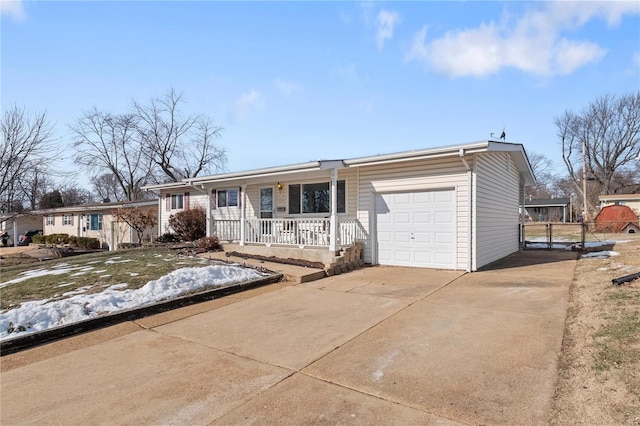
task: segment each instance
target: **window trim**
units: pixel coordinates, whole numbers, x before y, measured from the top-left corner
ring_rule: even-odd
[[[327,214],[331,214],[331,181],[321,180],[314,180],[312,181],[306,181],[298,183],[288,184],[287,193],[287,207],[289,214],[294,215],[306,216],[309,217],[314,215],[317,216],[326,216]],[[304,212],[303,205],[304,185],[313,185],[315,184],[327,184],[329,192],[329,210],[326,212]],[[298,186],[299,205],[296,213],[291,213],[291,188]],[[344,188],[344,210],[342,211],[338,208],[337,214],[342,215],[348,212],[347,202],[348,198],[347,193],[347,179],[338,179],[336,182],[339,187],[339,182],[343,182]],[[340,197],[338,196],[338,202]]]
[[[62,221],[63,226],[73,226],[73,216],[75,216],[71,213],[66,213],[68,214],[63,214]]]
[[[184,193],[178,193],[174,194],[171,194],[170,199],[170,209],[173,210],[183,210],[184,208]],[[179,204],[178,202],[179,199]]]
[[[232,188],[220,189],[216,189],[216,208],[220,209],[227,208],[232,208],[236,209],[240,208],[240,202],[241,192],[240,188],[236,187],[230,187]],[[229,204],[230,199],[229,194],[231,192],[235,192],[235,204]],[[221,200],[224,200],[224,205],[221,205]]]

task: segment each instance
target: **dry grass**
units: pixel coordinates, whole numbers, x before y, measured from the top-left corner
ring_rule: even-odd
[[[60,299],[69,297],[69,293],[82,287],[86,289],[85,293],[97,293],[114,284],[127,283],[129,289],[140,288],[151,280],[157,279],[176,269],[189,266],[202,266],[204,259],[198,258],[177,257],[177,252],[162,248],[123,250],[116,252],[106,252],[70,257],[31,264],[3,267],[0,271],[0,284],[23,276],[26,272],[46,269],[63,273],[52,275],[45,275],[31,278],[21,282],[7,285],[0,288],[0,309],[4,310],[16,307],[27,301],[46,299]]]
[[[551,424],[598,424],[607,425],[611,424],[640,425],[640,279],[620,286],[612,285],[611,279],[640,271],[640,237],[633,235],[609,235],[604,239],[633,240],[622,244],[616,244],[614,248],[621,255],[605,259],[582,259],[578,262],[571,290],[570,302],[560,362],[559,376]]]

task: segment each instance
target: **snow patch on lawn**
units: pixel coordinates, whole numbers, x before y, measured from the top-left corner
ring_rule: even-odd
[[[614,256],[619,256],[620,254],[619,252],[613,251],[601,251],[599,252],[593,252],[582,255],[582,258],[589,258],[602,259]]]
[[[0,340],[85,320],[105,314],[147,305],[160,301],[176,297],[186,293],[213,287],[217,287],[260,278],[266,276],[255,270],[233,265],[212,265],[204,267],[189,267],[176,270],[156,280],[150,281],[139,289],[124,289],[128,284],[122,283],[110,286],[100,293],[88,294],[80,294],[92,287],[82,287],[66,294],[73,295],[67,299],[52,301],[48,299],[26,302],[19,307],[0,314]]]

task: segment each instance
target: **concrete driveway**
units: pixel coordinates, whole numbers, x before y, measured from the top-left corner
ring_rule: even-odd
[[[1,380],[1,424],[94,424],[457,424],[461,423],[522,424],[542,423],[547,420],[554,388],[570,284],[576,259],[572,253],[527,252],[516,254],[492,270],[470,274],[409,268],[373,267],[301,285],[276,285],[242,296],[220,300],[114,327],[108,337],[109,330],[84,335],[82,345],[3,369]],[[3,358],[3,363],[15,356],[29,357],[28,351]],[[45,346],[32,351],[48,351]]]

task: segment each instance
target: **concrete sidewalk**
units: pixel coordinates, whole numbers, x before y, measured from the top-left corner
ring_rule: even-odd
[[[76,347],[43,355],[44,348],[37,348],[22,354],[23,363],[2,357],[1,398],[1,423],[183,424],[446,424],[469,423],[517,424],[544,423],[548,417],[555,381],[570,283],[575,265],[574,253],[526,252],[510,257],[500,268],[471,274],[406,268],[372,267],[302,285],[274,285],[233,300],[217,299],[188,314],[170,313],[96,332],[75,339],[87,339]],[[30,351],[42,354],[29,360]]]

